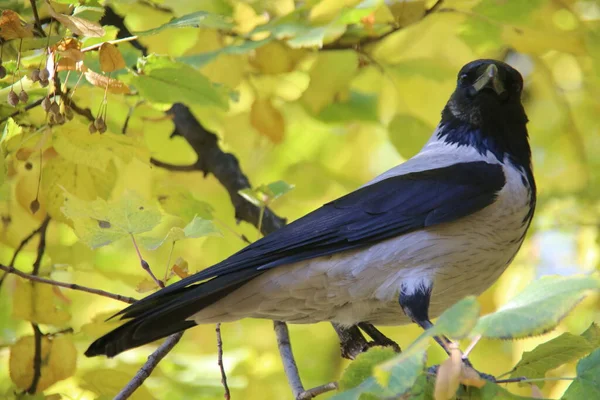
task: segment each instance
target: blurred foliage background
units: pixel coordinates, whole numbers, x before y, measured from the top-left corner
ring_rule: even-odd
[[[524,102],[527,110],[539,199],[531,231],[519,255],[499,281],[478,299],[484,313],[493,311],[541,275],[595,272],[599,264],[600,171],[600,3],[594,0],[365,0],[315,0],[79,1],[59,0],[51,4],[57,12],[98,22],[105,28],[100,38],[80,34],[81,49],[138,32],[140,38],[117,45],[127,66],[109,74],[132,88],[128,94],[107,92],[106,134],[88,135],[88,119],[78,114],[64,125],[48,126],[46,114],[38,106],[7,119],[16,110],[6,102],[17,68],[18,39],[4,43],[2,61],[9,74],[0,81],[0,116],[7,141],[3,143],[4,168],[0,198],[0,262],[8,264],[20,242],[51,216],[39,275],[139,298],[155,289],[142,269],[130,239],[124,238],[93,250],[78,238],[61,209],[65,190],[80,199],[118,201],[130,189],[158,210],[161,193],[179,193],[181,201],[162,209],[162,220],[151,233],[159,237],[175,226],[183,227],[195,213],[213,221],[223,235],[181,240],[172,249],[168,243],[152,251],[142,247],[141,252],[159,278],[180,257],[192,273],[211,265],[245,246],[239,235],[255,240],[259,233],[248,223],[236,223],[230,197],[213,176],[195,172],[171,172],[149,164],[149,156],[170,164],[190,165],[197,156],[182,137],[170,137],[174,127],[164,113],[174,101],[185,103],[206,128],[218,134],[221,148],[239,158],[241,167],[255,186],[282,180],[296,187],[271,205],[277,214],[292,220],[351,190],[415,154],[428,139],[454,86],[459,67],[476,58],[504,59],[520,70],[525,78]],[[45,334],[73,328],[61,353],[74,363],[43,395],[59,394],[69,399],[110,398],[127,383],[157,344],[133,350],[111,360],[81,356],[91,341],[108,329],[101,321],[124,304],[87,293],[55,289],[38,293],[42,305],[22,305],[23,281],[12,275],[6,278],[0,291],[0,395],[11,399],[16,386],[9,376],[10,346],[33,333],[29,321],[37,321]],[[233,399],[291,399],[270,321],[246,320],[222,325],[226,367]],[[206,325],[191,329],[132,399],[218,399],[223,397],[216,357],[215,327]],[[598,296],[586,298],[551,334],[515,342],[482,340],[470,358],[478,369],[496,375],[509,371],[525,352],[565,331],[579,334],[600,316]],[[348,363],[340,358],[338,340],[329,323],[290,327],[293,347],[306,388],[337,379]],[[73,100],[96,115],[104,100],[104,90],[82,79],[74,92]],[[27,74],[46,59],[43,42],[20,54],[22,76]],[[381,329],[404,347],[421,332],[414,326]],[[2,0],[0,8],[16,11],[30,25],[34,20],[30,1]],[[37,238],[22,250],[14,266],[29,273],[36,258]],[[26,90],[31,102],[47,95],[48,89],[16,76],[15,91]],[[544,396],[559,398],[570,382],[558,381],[543,385]],[[98,51],[83,52],[83,65],[102,74]],[[69,89],[75,88],[80,71],[58,74]],[[552,370],[549,376],[574,376],[574,363]],[[432,345],[427,364],[437,364],[446,357],[441,350]],[[50,31],[48,3],[37,3],[46,32]],[[531,395],[531,388],[512,384],[511,392]],[[52,36],[65,37],[65,27],[54,22]],[[31,204],[39,190],[40,210],[32,214]],[[127,135],[120,135],[127,119]]]

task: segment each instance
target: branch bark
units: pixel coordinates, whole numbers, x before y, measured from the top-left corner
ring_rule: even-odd
[[[183,331],[170,336],[160,345],[158,349],[149,356],[145,364],[140,369],[133,378],[114,398],[114,400],[123,400],[129,398],[134,391],[137,390],[150,375],[158,364],[174,347],[179,341],[183,335]]]

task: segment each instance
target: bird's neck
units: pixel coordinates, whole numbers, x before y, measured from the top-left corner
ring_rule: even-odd
[[[483,155],[490,151],[500,162],[504,162],[507,155],[509,161],[531,173],[531,150],[529,145],[527,129],[524,122],[511,122],[507,120],[497,120],[492,124],[476,126],[455,117],[450,113],[444,112],[437,130],[437,138],[446,143],[461,146],[470,146]]]

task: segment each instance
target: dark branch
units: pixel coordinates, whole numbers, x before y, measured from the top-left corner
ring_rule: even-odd
[[[258,228],[260,209],[239,195],[238,191],[251,187],[249,180],[242,172],[237,158],[232,154],[223,152],[219,146],[217,136],[203,127],[186,106],[180,103],[175,103],[167,112],[174,122],[176,130],[190,145],[197,154],[196,170],[202,171],[205,175],[213,174],[226,189],[234,206],[236,218],[250,223]],[[285,225],[285,219],[279,217],[267,208],[264,212],[261,232],[265,235],[271,233]]]
[[[39,381],[41,377],[42,357],[42,353],[41,349],[42,345],[42,339],[43,335],[37,324],[31,323],[34,333],[34,345],[35,347],[33,364],[34,372],[31,385],[29,387],[25,392],[29,394],[33,394],[36,392]]]
[[[150,376],[152,372],[158,364],[180,340],[184,332],[180,332],[170,336],[160,345],[158,349],[149,356],[145,364],[140,369],[133,378],[114,398],[114,400],[124,400],[131,396],[135,390],[141,386],[146,379]]]
[[[41,36],[46,37],[46,35],[42,27],[42,24],[40,20],[37,8],[36,0],[30,0],[31,8],[32,6],[32,11],[35,21],[35,25],[36,29]]]
[[[199,171],[197,164],[187,165],[175,165],[163,162],[156,159],[155,158],[151,158],[150,160],[151,164],[152,164],[158,167],[171,171],[180,172],[184,172]]]
[[[217,323],[215,328],[217,341],[218,359],[218,365],[220,370],[221,376],[221,382],[224,388],[224,396],[225,400],[230,400],[231,396],[227,381],[227,378],[223,362],[223,345],[221,333],[221,323]]]
[[[103,16],[99,21],[101,25],[109,25],[114,26],[118,28],[118,30],[116,38],[119,39],[134,36],[128,29],[125,25],[123,17],[118,14],[109,6],[105,6],[105,12]],[[148,54],[147,48],[140,43],[139,40],[134,40],[129,42],[136,48],[142,52],[143,56],[147,56]]]
[[[7,266],[0,264],[0,270],[2,270],[9,274],[11,273],[26,279],[37,282],[65,288],[73,290],[85,292],[98,295],[131,304],[138,301],[134,298],[120,295],[97,289],[87,287],[76,284],[65,283],[25,273],[11,266]]]
[[[24,112],[26,112],[40,105],[41,105],[42,102],[44,98],[43,97],[29,104],[28,104],[24,107],[15,111],[9,115],[1,119],[0,120],[0,124],[6,122],[9,118],[13,118],[18,115]]]
[[[44,220],[40,226],[39,231],[40,239],[38,245],[37,251],[36,258],[33,264],[33,268],[32,275],[36,277],[39,273],[39,270],[43,256],[45,252],[46,242],[46,236],[48,225],[50,221],[50,217],[48,215]]]

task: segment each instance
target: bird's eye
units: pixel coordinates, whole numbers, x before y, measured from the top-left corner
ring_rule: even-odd
[[[459,76],[458,83],[461,86],[465,86],[468,82],[468,75],[466,74],[462,74]]]

